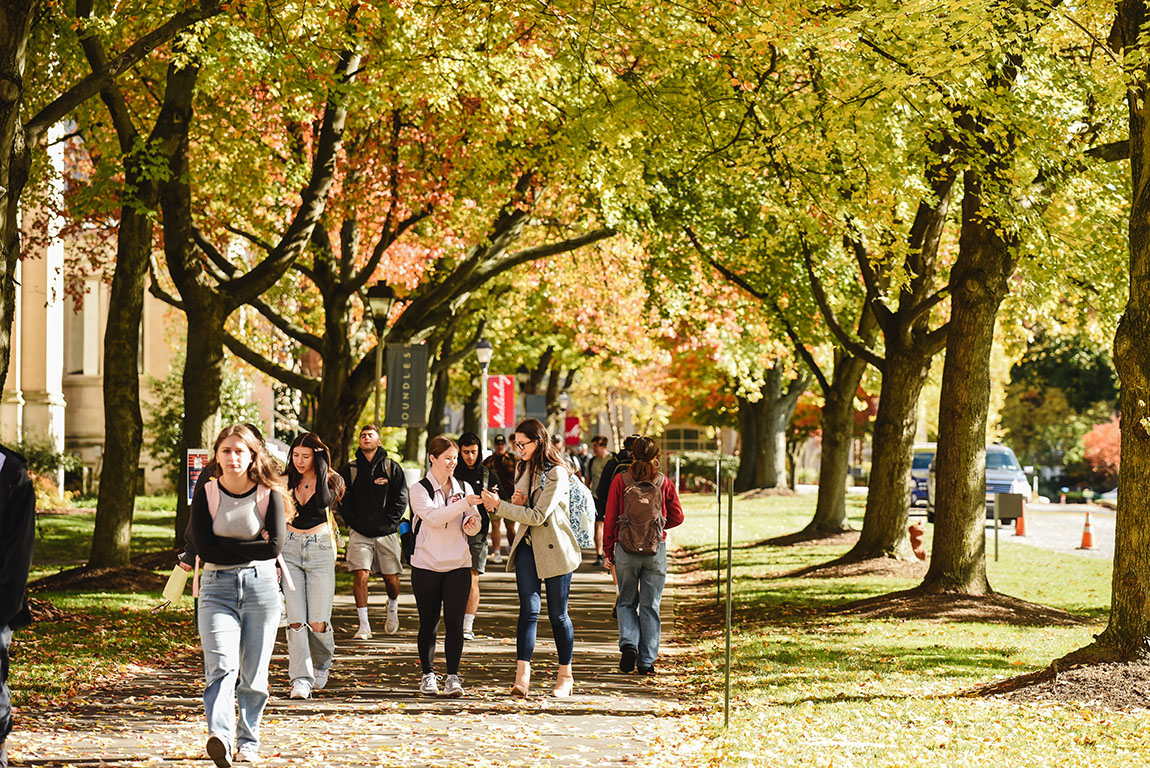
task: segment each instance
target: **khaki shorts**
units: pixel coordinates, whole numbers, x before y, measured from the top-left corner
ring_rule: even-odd
[[[487,536],[483,534],[476,534],[468,537],[469,548],[472,559],[472,563],[471,570],[475,571],[480,574],[485,573],[485,568],[488,551],[488,547]]]
[[[398,533],[371,538],[352,530],[347,544],[346,555],[348,571],[366,570],[386,575],[402,573],[400,537]]]

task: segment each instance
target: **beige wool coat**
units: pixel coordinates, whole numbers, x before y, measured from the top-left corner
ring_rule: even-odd
[[[514,571],[515,553],[526,535],[530,535],[538,577],[545,579],[573,572],[581,564],[582,557],[580,548],[571,527],[568,509],[570,485],[570,476],[567,468],[555,466],[546,475],[546,484],[543,483],[543,473],[537,473],[533,479],[524,474],[516,483],[516,489],[525,492],[532,506],[521,506],[502,500],[495,515],[519,523],[506,566],[507,571]]]

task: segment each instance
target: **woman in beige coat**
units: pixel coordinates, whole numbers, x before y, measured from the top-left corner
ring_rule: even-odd
[[[517,631],[517,672],[512,694],[525,698],[529,692],[530,668],[541,605],[541,592],[545,582],[549,617],[559,655],[559,669],[553,693],[556,697],[570,696],[573,687],[572,664],[574,645],[573,625],[568,615],[568,599],[573,572],[581,562],[581,551],[570,525],[568,506],[570,471],[561,451],[552,444],[546,427],[538,420],[528,419],[517,427],[513,440],[520,457],[516,478],[516,489],[511,501],[501,501],[496,493],[483,491],[484,504],[492,514],[520,523],[510,551],[507,568],[515,571],[520,603]]]

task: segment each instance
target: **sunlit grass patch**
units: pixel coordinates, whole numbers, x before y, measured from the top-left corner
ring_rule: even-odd
[[[843,603],[914,586],[918,579],[865,576],[850,578],[799,578],[793,571],[831,560],[849,547],[846,543],[790,546],[748,545],[802,529],[814,514],[814,497],[776,497],[736,503],[734,517],[732,710],[730,731],[722,732],[723,608],[715,580],[716,564],[725,579],[726,502],[724,498],[721,559],[716,561],[715,497],[685,497],[686,522],[675,534],[675,544],[686,548],[691,566],[701,568],[679,592],[679,627],[700,643],[702,652],[688,661],[694,684],[705,691],[712,713],[710,735],[719,741],[731,765],[859,766],[932,765],[1124,765],[1148,746],[1139,715],[1097,713],[1081,707],[962,696],[977,685],[1042,668],[1054,659],[1091,641],[1109,607],[1109,561],[1048,552],[1003,540],[998,563],[988,562],[990,583],[999,591],[1080,614],[1085,623],[1067,626],[1024,626],[977,622],[861,619],[832,610]],[[852,505],[852,526],[861,527],[861,505]]]

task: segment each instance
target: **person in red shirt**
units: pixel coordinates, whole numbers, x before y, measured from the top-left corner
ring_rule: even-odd
[[[639,674],[654,674],[661,630],[660,605],[667,573],[666,530],[681,525],[684,516],[674,483],[659,471],[658,446],[650,437],[640,437],[634,441],[632,449],[633,459],[628,469],[615,476],[609,488],[604,529],[604,550],[618,583],[617,619],[619,628],[620,672],[630,672],[637,668]]]

